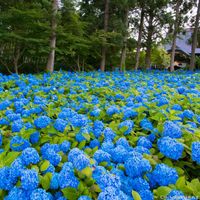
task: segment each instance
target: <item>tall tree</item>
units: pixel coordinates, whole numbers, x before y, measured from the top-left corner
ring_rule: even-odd
[[[129,15],[129,6],[127,5],[124,11],[124,21],[125,27],[123,39],[123,45],[121,55],[120,67],[120,71],[124,71],[126,67],[126,53],[127,49],[128,33],[129,23],[128,19]]]
[[[47,64],[46,70],[50,72],[53,72],[54,70],[55,57],[56,41],[56,37],[57,21],[58,5],[58,0],[52,0],[52,14],[51,25],[51,29],[50,46],[50,51]]]
[[[163,32],[166,31],[170,16],[168,11],[167,10],[168,1],[166,0],[149,0],[147,4],[145,15],[145,20],[144,33],[143,35],[145,43],[144,44],[146,48],[145,67],[148,68],[151,66],[151,52],[153,45],[154,44],[158,43],[164,36]]]
[[[192,42],[192,46],[191,57],[190,66],[190,70],[193,71],[195,67],[195,52],[197,45],[197,37],[199,25],[200,13],[200,0],[198,2],[198,7],[196,17],[194,30]]]
[[[105,5],[104,20],[104,28],[105,34],[108,30],[109,14],[109,8],[110,0],[105,0]],[[106,47],[105,42],[106,44],[106,39],[104,36],[103,40],[103,44],[101,56],[101,62],[100,67],[101,71],[105,71],[106,57]]]
[[[176,42],[178,31],[180,23],[180,8],[182,1],[183,0],[177,0],[175,6],[175,15],[174,28],[173,33],[172,44],[171,53],[170,66],[170,70],[171,72],[174,71],[174,62],[175,56]]]
[[[135,70],[137,70],[139,66],[140,54],[141,45],[142,35],[144,24],[144,19],[145,11],[143,5],[141,8],[140,20],[138,34],[137,45],[136,54],[135,61],[136,59]]]

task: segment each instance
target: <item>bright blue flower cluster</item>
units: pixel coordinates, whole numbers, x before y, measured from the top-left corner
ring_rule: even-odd
[[[36,127],[40,129],[45,128],[51,123],[51,119],[49,117],[45,116],[41,116],[39,117],[36,119],[35,119],[34,123]]]
[[[10,144],[10,148],[14,151],[21,151],[27,148],[28,147],[30,147],[30,144],[28,140],[21,138],[23,137],[17,136],[15,136],[11,139]]]
[[[148,119],[144,118],[145,119],[141,120],[140,125],[142,128],[142,129],[150,131],[154,129],[152,128],[154,128],[152,124]]]
[[[85,168],[90,166],[90,161],[88,157],[83,153],[85,152],[78,150],[80,149],[75,148],[71,150],[68,155],[68,161],[72,163],[73,163],[74,167],[79,170],[83,170]]]
[[[131,132],[134,126],[134,122],[131,120],[127,120],[122,122],[119,124],[119,129],[123,128],[124,127],[128,129],[124,132],[124,135],[129,135]]]
[[[157,164],[153,172],[152,172],[154,179],[158,185],[162,186],[166,186],[170,184],[175,184],[178,178],[178,176],[177,171],[173,168],[166,166],[168,165],[162,164]]]
[[[157,145],[158,143],[158,147],[161,153],[167,157],[173,159],[173,160],[177,160],[180,159],[183,153],[184,148],[182,144],[181,143],[176,141],[176,140],[169,137],[164,137],[160,139],[159,138]]]
[[[168,136],[172,138],[180,138],[182,136],[182,132],[179,126],[173,122],[171,121],[166,121],[164,124],[163,136],[165,137]]]
[[[68,122],[62,119],[58,119],[60,118],[56,119],[54,126],[55,129],[63,133],[68,123]]]
[[[193,142],[192,145],[192,160],[196,162],[200,165],[200,142]]]
[[[135,152],[132,156],[130,153],[131,156],[126,160],[124,165],[125,169],[127,175],[134,178],[134,177],[138,177],[143,175],[145,173],[150,171],[151,170],[151,166],[148,160],[142,158],[141,154],[136,153],[135,155]]]

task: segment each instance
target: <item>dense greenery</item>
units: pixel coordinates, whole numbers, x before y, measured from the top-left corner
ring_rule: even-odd
[[[7,73],[16,72],[37,72],[47,70],[52,66],[52,72],[54,65],[54,49],[55,51],[55,69],[75,70],[79,71],[84,70],[92,70],[100,68],[100,63],[105,62],[105,66],[106,70],[110,70],[116,67],[123,69],[135,69],[136,61],[140,61],[139,66],[145,69],[150,67],[150,65],[156,65],[162,68],[170,65],[169,59],[163,51],[159,52],[163,55],[155,63],[155,49],[167,40],[172,42],[191,19],[190,26],[194,25],[196,19],[186,14],[193,10],[197,7],[197,1],[177,0],[179,1],[163,0],[142,1],[132,0],[112,0],[108,1],[88,0],[83,0],[79,1],[73,0],[34,0],[30,1],[20,0],[10,0],[8,1],[0,0],[0,61],[1,71]],[[144,53],[139,60],[141,47]],[[176,14],[178,11],[178,19]]]

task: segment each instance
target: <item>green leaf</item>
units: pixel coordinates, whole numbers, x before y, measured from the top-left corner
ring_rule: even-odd
[[[5,160],[5,164],[6,166],[10,166],[10,165],[20,154],[20,152],[9,152],[6,156]]]
[[[77,200],[79,195],[78,194],[76,189],[72,188],[66,188],[62,189],[63,194],[65,198],[72,200]]]
[[[83,133],[85,134],[82,134],[84,138],[88,141],[90,141],[90,135],[87,133]]]
[[[158,188],[157,187],[156,192],[158,197],[160,198],[164,196],[167,196],[171,190],[172,189],[166,186],[162,186]]]
[[[89,178],[92,177],[92,168],[88,167],[87,167],[81,171],[83,174]]]
[[[78,146],[79,149],[83,149],[85,147],[86,141],[85,140],[81,142],[80,142]]]
[[[49,189],[52,176],[52,174],[51,173],[47,173],[43,176],[40,176],[40,182],[42,186],[45,190],[48,190]]]
[[[132,196],[134,199],[135,200],[142,200],[139,194],[137,194],[139,193],[133,190],[132,191]]]
[[[43,171],[47,170],[50,165],[50,162],[47,160],[46,160],[41,164],[40,169],[42,171]]]

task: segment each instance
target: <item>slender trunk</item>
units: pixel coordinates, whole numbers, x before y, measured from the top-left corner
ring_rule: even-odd
[[[80,72],[81,71],[80,66],[80,59],[79,54],[77,58],[77,62],[78,72]]]
[[[140,55],[141,43],[143,29],[144,23],[144,10],[142,7],[141,11],[140,22],[139,28],[139,32],[137,44],[136,57],[135,71],[136,70],[137,70],[139,66]]]
[[[50,46],[50,53],[48,58],[47,67],[46,66],[47,71],[52,72],[54,71],[55,53],[56,43],[56,32],[57,24],[56,17],[58,10],[57,0],[52,0],[52,14],[51,29]]]
[[[123,45],[121,56],[120,69],[120,71],[125,71],[126,67],[126,54],[127,48],[128,32],[128,25],[129,27],[128,22],[128,17],[129,9],[127,8],[125,12],[125,29],[126,29],[125,31]]]
[[[174,70],[174,62],[175,56],[176,42],[178,31],[179,25],[179,21],[180,15],[179,17],[181,2],[181,0],[179,0],[179,2],[178,0],[175,8],[176,16],[174,27],[173,36],[172,43],[171,52],[170,67],[170,71],[173,72]]]
[[[194,31],[193,36],[192,47],[191,58],[190,65],[190,69],[192,72],[195,68],[195,52],[197,45],[197,37],[199,25],[200,13],[200,0],[198,2],[198,8],[196,18]]]
[[[105,0],[105,6],[104,21],[104,28],[105,34],[108,30],[108,26],[109,16],[109,6],[110,0]],[[101,71],[105,71],[106,55],[106,48],[105,44],[106,42],[106,38],[104,38],[102,42],[103,42],[102,52],[101,55],[102,53],[101,58],[101,62],[100,67]]]
[[[153,16],[154,15],[150,14],[149,22],[148,31],[147,41],[146,54],[145,61],[146,69],[148,69],[150,67],[151,63],[151,56],[152,42],[153,28],[154,30],[153,25]]]
[[[20,56],[20,47],[18,46],[16,46],[14,56],[14,60],[13,61],[15,73],[18,74],[18,63]]]

